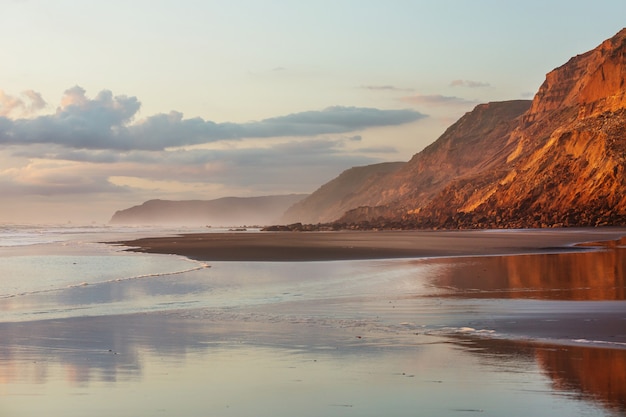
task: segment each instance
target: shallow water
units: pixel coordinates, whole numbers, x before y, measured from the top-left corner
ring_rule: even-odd
[[[384,337],[375,333],[312,325],[286,325],[269,321],[250,322],[243,320],[192,320],[159,314],[133,316],[111,322],[111,318],[84,318],[32,323],[21,329],[9,331],[14,341],[13,347],[0,350],[3,378],[0,390],[4,415],[49,415],[57,416],[107,415],[126,416],[174,415],[191,416],[214,415],[253,416],[435,415],[577,416],[620,415],[624,410],[623,379],[626,361],[626,350],[528,344],[488,339],[456,338],[415,335],[411,341]],[[23,332],[26,328],[38,336],[25,338]]]
[[[266,416],[406,416],[410,415],[609,416],[626,414],[626,347],[625,256],[621,247],[601,252],[476,258],[277,263],[265,262],[213,262],[209,265],[176,256],[129,253],[116,246],[97,244],[113,235],[109,230],[42,244],[0,247],[0,415],[101,416],[205,415]]]

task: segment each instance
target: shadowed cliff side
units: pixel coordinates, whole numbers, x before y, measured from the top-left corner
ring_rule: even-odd
[[[338,218],[348,210],[363,205],[371,205],[379,203],[369,195],[368,191],[385,177],[392,174],[406,164],[402,162],[391,162],[358,167],[354,167],[345,171],[336,178],[325,184],[309,196],[290,207],[282,217],[281,222],[286,223],[293,223],[297,222],[310,223],[330,222]]]

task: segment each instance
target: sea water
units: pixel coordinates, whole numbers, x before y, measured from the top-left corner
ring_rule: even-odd
[[[171,276],[204,268],[206,264],[174,256],[158,256],[128,252],[119,247],[101,242],[143,236],[147,234],[169,235],[188,230],[167,229],[55,226],[4,226],[0,227],[0,307],[3,322],[69,317],[87,314],[91,315],[110,314],[114,312],[110,304],[120,300],[114,297],[115,289],[125,281]]]
[[[0,415],[103,416],[149,416],[154,415],[311,416],[508,415],[512,416],[621,415],[626,408],[626,393],[621,382],[626,372],[624,281],[624,259],[622,251],[478,258],[312,262],[198,262],[181,256],[138,253],[105,242],[209,230],[77,227],[69,226],[3,226],[0,244]],[[577,328],[582,334],[564,334],[560,328]],[[566,279],[556,271],[566,271]]]

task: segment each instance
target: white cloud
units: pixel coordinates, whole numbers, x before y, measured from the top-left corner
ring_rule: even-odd
[[[22,92],[20,97],[10,95],[1,90],[0,91],[0,117],[8,118],[11,117],[29,117],[46,107],[46,103],[43,99],[40,94],[32,90],[27,90]]]
[[[426,116],[412,109],[385,110],[367,108],[335,106],[320,110],[302,112],[245,123],[217,123],[199,118],[185,119],[182,113],[173,111],[168,114],[158,114],[139,121],[134,120],[141,105],[137,97],[115,96],[108,90],[101,91],[93,100],[87,97],[83,88],[76,86],[66,91],[55,114],[41,116],[31,119],[10,119],[5,116],[0,117],[0,144],[55,144],[75,149],[160,150],[172,147],[201,144],[224,140],[240,140],[246,138],[261,138],[295,136],[303,137],[316,135],[355,132],[372,127],[400,125],[416,121]],[[9,96],[5,99],[7,110],[20,106]]]

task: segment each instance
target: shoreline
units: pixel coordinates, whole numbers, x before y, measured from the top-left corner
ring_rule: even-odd
[[[578,229],[469,230],[453,231],[348,231],[326,232],[243,232],[186,234],[177,236],[147,238],[108,243],[127,246],[125,250],[145,253],[178,255],[200,261],[245,262],[296,262],[362,260],[485,257],[538,254],[582,253],[597,250],[609,250],[626,246],[626,228],[582,228]],[[577,345],[597,348],[626,349],[626,334],[622,330],[626,310],[622,302],[616,303],[577,302],[577,308],[585,307],[578,311],[563,311],[559,300],[542,301],[542,311],[536,311],[531,307],[536,300],[519,299],[521,308],[516,314],[496,312],[489,315],[487,321],[477,317],[461,325],[475,327],[479,331],[494,330],[506,340],[559,345]]]
[[[178,255],[201,261],[254,261],[287,262],[353,260],[506,255],[588,250],[596,246],[611,246],[626,235],[626,228],[582,228],[578,229],[548,229],[429,231],[348,231],[326,232],[237,232],[184,234],[176,236],[143,238],[125,241],[106,242],[115,245],[127,246],[129,251],[149,253]]]

